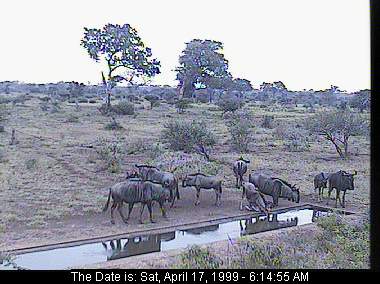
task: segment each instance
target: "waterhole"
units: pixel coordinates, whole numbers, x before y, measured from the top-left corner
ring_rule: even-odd
[[[0,265],[0,269],[14,269],[19,268],[41,270],[60,269],[97,263],[149,253],[178,249],[182,249],[192,245],[200,245],[222,240],[233,239],[244,235],[255,234],[261,232],[302,225],[314,222],[317,218],[329,214],[328,210],[309,206],[309,208],[293,209],[279,213],[272,213],[268,216],[260,216],[246,217],[232,221],[224,221],[214,225],[204,226],[183,230],[174,230],[170,232],[158,234],[149,234],[128,238],[111,239],[106,241],[45,250],[19,254],[10,262],[6,262]]]

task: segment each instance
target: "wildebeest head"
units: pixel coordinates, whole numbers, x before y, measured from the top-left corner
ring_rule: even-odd
[[[240,160],[245,162],[246,163],[250,163],[250,160],[248,160],[244,159],[241,155],[239,159],[237,160],[239,161]]]
[[[292,185],[287,182],[283,180],[278,179],[281,183],[281,195],[286,198],[290,201],[298,203],[300,202],[300,195],[299,188],[295,185],[297,184]]]
[[[138,172],[135,170],[129,170],[131,171],[127,171],[126,174],[126,179],[135,178],[139,177],[138,176]]]
[[[158,170],[158,168],[153,166],[147,165],[139,165],[135,164],[135,167],[138,168],[138,177],[139,177],[144,180],[148,180],[149,173],[153,170]]]
[[[342,186],[344,189],[353,190],[354,190],[354,176],[357,175],[357,171],[355,170],[353,174],[348,173],[344,171],[340,172],[342,173]]]
[[[196,175],[187,175],[183,178],[182,183],[182,185],[183,187],[192,186],[194,185],[196,177]]]

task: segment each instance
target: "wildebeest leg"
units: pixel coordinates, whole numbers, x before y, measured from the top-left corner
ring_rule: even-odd
[[[150,219],[151,223],[155,223],[154,219],[153,221],[152,207],[152,203],[150,202],[148,202],[147,205],[150,216]]]
[[[128,206],[128,211],[127,222],[129,220],[131,213],[135,203],[129,203]]]
[[[279,197],[274,195],[272,196],[273,202],[273,206],[278,206],[278,201]]]
[[[160,207],[162,214],[163,217],[166,218],[167,218],[167,217],[164,205],[162,202],[159,202]]]
[[[240,188],[239,183],[239,179],[238,175],[235,176],[236,180],[236,187],[239,188]]]
[[[114,211],[118,204],[117,202],[113,201],[113,203],[111,207],[111,224],[115,224],[114,217]]]
[[[200,196],[200,188],[196,188],[196,200],[195,204],[196,206],[200,204],[199,198]]]
[[[332,190],[334,189],[330,187],[329,186],[328,192],[328,196],[326,205],[328,205],[330,200]]]
[[[105,242],[101,242],[103,247],[105,248],[106,251],[107,249],[107,244]]]
[[[124,223],[127,223],[127,221],[122,211],[123,203],[124,202],[120,202],[117,209],[118,209],[118,211]]]
[[[143,212],[145,207],[145,203],[143,203],[141,204],[140,215],[140,223],[143,224],[142,217]]]
[[[343,195],[342,200],[343,198],[343,203],[342,207],[345,208],[345,199],[346,191],[343,191]]]
[[[340,193],[338,189],[336,189],[336,193],[335,204],[335,208],[337,208],[337,204],[338,200],[338,198],[341,204],[340,198],[340,194],[338,193]]]

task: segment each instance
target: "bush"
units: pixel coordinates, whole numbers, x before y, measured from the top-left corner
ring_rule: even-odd
[[[150,94],[148,96],[147,94],[144,98],[150,102],[150,106],[151,110],[154,106],[158,106],[159,104],[159,100],[161,99],[158,95]]]
[[[112,121],[106,124],[105,127],[106,130],[119,130],[124,128],[118,123],[114,117],[112,117]]]
[[[96,151],[99,157],[103,162],[105,166],[106,170],[107,169],[112,173],[116,173],[120,171],[121,165],[122,155],[124,152],[124,148],[121,139],[117,138],[115,141],[111,141],[105,138],[98,138],[97,143],[97,145],[99,145],[96,149]]]
[[[175,151],[198,152],[205,156],[208,160],[209,156],[206,147],[211,147],[215,145],[216,139],[213,133],[209,129],[205,122],[201,121],[193,121],[173,120],[164,124],[164,128],[162,132],[161,137],[164,143],[168,143],[171,149]]]
[[[134,104],[129,102],[125,100],[122,101],[115,105],[110,105],[112,106],[108,107],[107,104],[102,104],[98,109],[101,113],[103,115],[108,115],[108,116],[116,114],[119,115],[134,115],[135,113],[135,109]]]
[[[175,106],[177,109],[179,113],[183,113],[186,108],[190,108],[189,107],[191,104],[191,100],[187,98],[183,98],[181,99],[180,99],[175,102]]]
[[[203,173],[207,175],[217,175],[221,169],[221,165],[215,162],[211,162],[206,160],[203,156],[196,154],[190,154],[179,151],[177,152],[162,152],[153,159],[152,164],[156,165],[159,168],[168,171],[175,171],[176,175],[182,178],[187,174],[195,173],[199,172]]]
[[[224,95],[218,100],[217,104],[219,107],[223,112],[223,114],[227,112],[234,112],[239,109],[243,107],[244,103],[245,102],[241,99],[235,96],[231,95]]]
[[[69,114],[71,115],[66,119],[66,122],[70,123],[74,123],[79,122],[79,117],[73,114]]]
[[[221,259],[217,256],[209,251],[209,249],[204,249],[197,246],[192,246],[186,251],[181,254],[181,263],[178,268],[185,269],[215,269],[220,268],[223,263]]]
[[[263,128],[267,128],[269,129],[273,128],[274,116],[272,115],[264,115],[263,122],[262,121],[262,126]]]
[[[254,126],[252,117],[249,113],[245,112],[234,113],[234,114],[230,115],[226,123],[232,139],[233,148],[241,152],[247,152],[249,148],[249,144],[253,141],[252,133],[252,129]]]
[[[293,152],[309,150],[310,146],[310,142],[309,141],[310,135],[308,131],[296,125],[284,123],[280,123],[276,128],[274,133],[276,137],[284,142],[285,148],[289,151]]]
[[[25,163],[27,169],[30,170],[35,169],[37,166],[37,160],[33,158],[32,159],[28,159]]]
[[[121,115],[134,115],[135,111],[134,110],[134,104],[125,100],[121,101],[117,104],[118,105],[112,106],[114,114],[115,113]]]

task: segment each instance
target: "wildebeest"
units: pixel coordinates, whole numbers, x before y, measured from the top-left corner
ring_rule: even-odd
[[[215,190],[216,198],[215,204],[216,206],[220,206],[220,202],[222,191],[222,180],[219,178],[215,176],[207,176],[201,173],[196,173],[194,174],[186,175],[182,182],[182,186],[184,187],[193,186],[195,187],[197,192],[196,195],[197,199],[196,200],[195,205],[198,205],[200,203],[199,198],[200,194],[200,190],[201,188],[206,189],[213,189]]]
[[[114,224],[114,211],[116,207],[120,215],[125,223],[128,223],[130,216],[132,210],[135,203],[141,203],[140,217],[140,221],[142,224],[142,215],[146,204],[150,215],[150,221],[154,223],[152,212],[152,201],[156,201],[159,203],[162,214],[166,219],[166,213],[164,205],[164,202],[170,200],[170,193],[169,189],[165,188],[160,184],[158,184],[148,181],[142,181],[138,179],[133,180],[129,180],[115,184],[109,190],[108,199],[103,210],[103,212],[107,210],[110,202],[111,196],[113,201],[111,208],[111,223]],[[129,209],[127,218],[123,215],[122,208],[124,202],[128,203]]]
[[[299,189],[294,185],[292,185],[285,181],[279,178],[274,178],[263,174],[257,173],[253,174],[249,174],[249,182],[253,183],[258,189],[261,193],[272,196],[274,206],[278,206],[278,200],[281,196],[281,198],[286,198],[291,201],[299,203],[300,199]]]
[[[162,185],[170,190],[171,198],[171,207],[173,207],[175,199],[174,195],[174,191],[175,191],[177,200],[178,199],[180,199],[179,191],[178,186],[178,180],[172,172],[167,172],[161,171],[156,167],[148,165],[137,165],[136,163],[135,167],[137,167],[139,172],[138,173],[139,177],[146,181],[147,180],[148,180],[162,184]]]
[[[242,183],[243,189],[245,193],[245,196],[249,204],[249,206],[252,210],[259,211],[265,213],[269,213],[269,208],[267,207],[267,203],[262,193],[259,192],[256,187],[253,183],[243,181]],[[242,211],[242,200],[240,204],[240,208]]]
[[[314,177],[314,193],[318,188],[318,201],[321,201],[323,198],[323,189],[326,188],[327,188],[327,183],[329,175],[325,173],[321,172]]]
[[[328,179],[329,184],[328,187],[328,196],[327,205],[328,205],[332,190],[335,188],[336,190],[335,207],[337,207],[337,202],[339,198],[340,205],[344,208],[345,206],[345,200],[346,190],[354,190],[354,176],[357,175],[357,171],[355,170],[353,174],[351,174],[345,171],[340,170],[340,171],[330,174],[329,178]],[[340,191],[343,191],[343,203],[340,196],[340,195]]]
[[[236,187],[239,188],[242,186],[243,177],[246,172],[247,172],[248,166],[247,164],[251,162],[248,160],[246,160],[241,157],[233,163],[233,170],[236,180]],[[243,196],[244,194],[244,187],[243,189]]]

